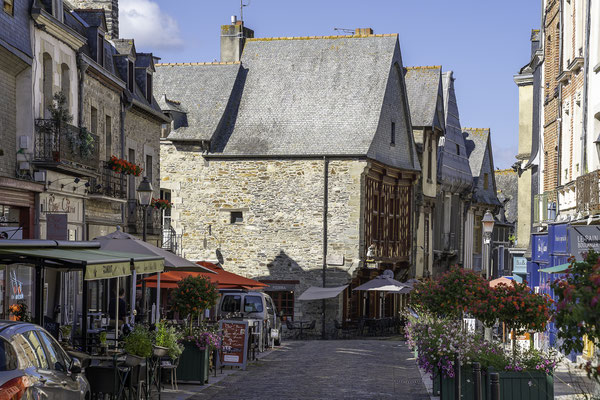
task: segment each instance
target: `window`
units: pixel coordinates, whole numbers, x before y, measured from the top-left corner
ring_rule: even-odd
[[[50,113],[48,109],[52,104],[53,100],[53,80],[52,57],[47,53],[43,53],[43,67],[43,106],[42,115],[46,118],[50,118]]]
[[[108,161],[112,154],[112,120],[111,116],[106,115],[105,118],[105,143],[106,161],[107,159]]]
[[[128,64],[128,88],[132,93],[134,89],[134,65],[132,61],[129,61]]]
[[[4,12],[12,16],[14,15],[13,5],[13,1],[15,0],[4,0],[3,3]]]
[[[432,157],[433,159],[432,145],[433,135],[430,136],[428,147],[428,159],[427,164],[428,162],[428,167],[427,176],[428,182],[432,182]]]
[[[63,351],[57,343],[51,338],[42,331],[38,331],[37,333],[44,343],[45,347],[47,351],[50,370],[51,369],[64,372],[68,371],[69,364]]]
[[[244,299],[244,312],[246,313],[263,312],[263,308],[262,297],[258,296],[252,296],[246,295]]]
[[[4,339],[0,339],[0,372],[13,370],[17,369],[18,365],[18,357],[13,347]]]
[[[98,123],[98,112],[96,108],[92,106],[91,108],[90,121],[90,128],[91,132],[95,134],[97,133]]]
[[[69,108],[70,102],[70,70],[68,65],[64,63],[61,66],[61,91],[65,97],[67,109]]]
[[[171,208],[168,208],[163,210],[163,229],[167,230],[167,229],[171,228]],[[171,190],[161,189],[160,192],[160,199],[165,200],[167,200],[170,204],[171,202]]]
[[[391,136],[390,141],[391,145],[395,145],[395,122],[392,122],[391,125]]]
[[[104,66],[104,40],[101,34],[98,35],[97,52],[97,62],[102,66]]]
[[[456,144],[456,154],[459,155],[460,155],[460,148],[459,144]]]
[[[32,346],[23,335],[19,334],[15,334],[11,340],[12,344],[16,351],[19,362],[21,368],[25,369],[31,367],[40,367],[40,362],[35,351]]]
[[[293,320],[294,308],[294,293],[291,291],[276,291],[274,292],[269,292],[269,294],[272,298],[274,302],[277,311],[282,317],[283,321],[289,320]]]
[[[483,186],[484,190],[487,190],[489,185],[488,178],[488,174],[486,173],[484,173],[484,177]]]
[[[152,103],[152,95],[153,97],[152,88],[152,75],[148,73],[147,72],[146,79],[146,97],[149,103]]]
[[[225,312],[232,313],[240,312],[241,306],[241,296],[239,295],[226,295],[222,302],[221,309],[221,311]]]
[[[230,214],[230,223],[232,224],[243,223],[243,212],[239,211],[232,211]]]
[[[152,156],[150,155],[146,155],[145,174],[145,175],[149,180],[151,183],[152,179],[152,175],[153,167],[152,169],[153,163]]]
[[[42,345],[38,338],[33,331],[29,331],[24,334],[26,339],[30,344],[39,361],[39,367],[44,369],[48,369],[48,361]]]

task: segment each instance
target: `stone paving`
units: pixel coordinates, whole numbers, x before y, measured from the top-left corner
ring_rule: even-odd
[[[218,382],[193,395],[192,399],[218,399],[222,400],[245,399],[414,399],[430,399],[428,395],[412,354],[403,341],[389,340],[348,340],[325,341],[315,340],[287,342],[272,353],[249,365],[246,371],[237,371]]]

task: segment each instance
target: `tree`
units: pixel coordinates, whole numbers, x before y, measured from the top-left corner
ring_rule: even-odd
[[[185,316],[190,318],[190,334],[191,332],[191,323],[194,319],[199,317],[203,310],[211,308],[216,304],[218,297],[218,291],[215,285],[208,279],[202,276],[193,277],[189,276],[178,282],[178,287],[173,291],[172,296],[174,307],[181,316]]]

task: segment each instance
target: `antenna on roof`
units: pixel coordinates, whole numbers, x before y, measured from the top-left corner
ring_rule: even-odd
[[[336,31],[340,31],[347,34],[354,34],[355,32],[355,30],[353,29],[342,28],[338,28],[334,27],[333,29]]]
[[[249,6],[250,4],[250,0],[248,0],[248,4],[243,4],[243,1],[245,0],[240,0],[240,21],[244,22],[243,21],[243,8]]]

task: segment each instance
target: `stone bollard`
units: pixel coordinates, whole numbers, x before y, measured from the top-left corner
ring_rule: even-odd
[[[500,400],[500,393],[499,374],[497,373],[491,373],[490,375],[491,389],[491,400]]]

